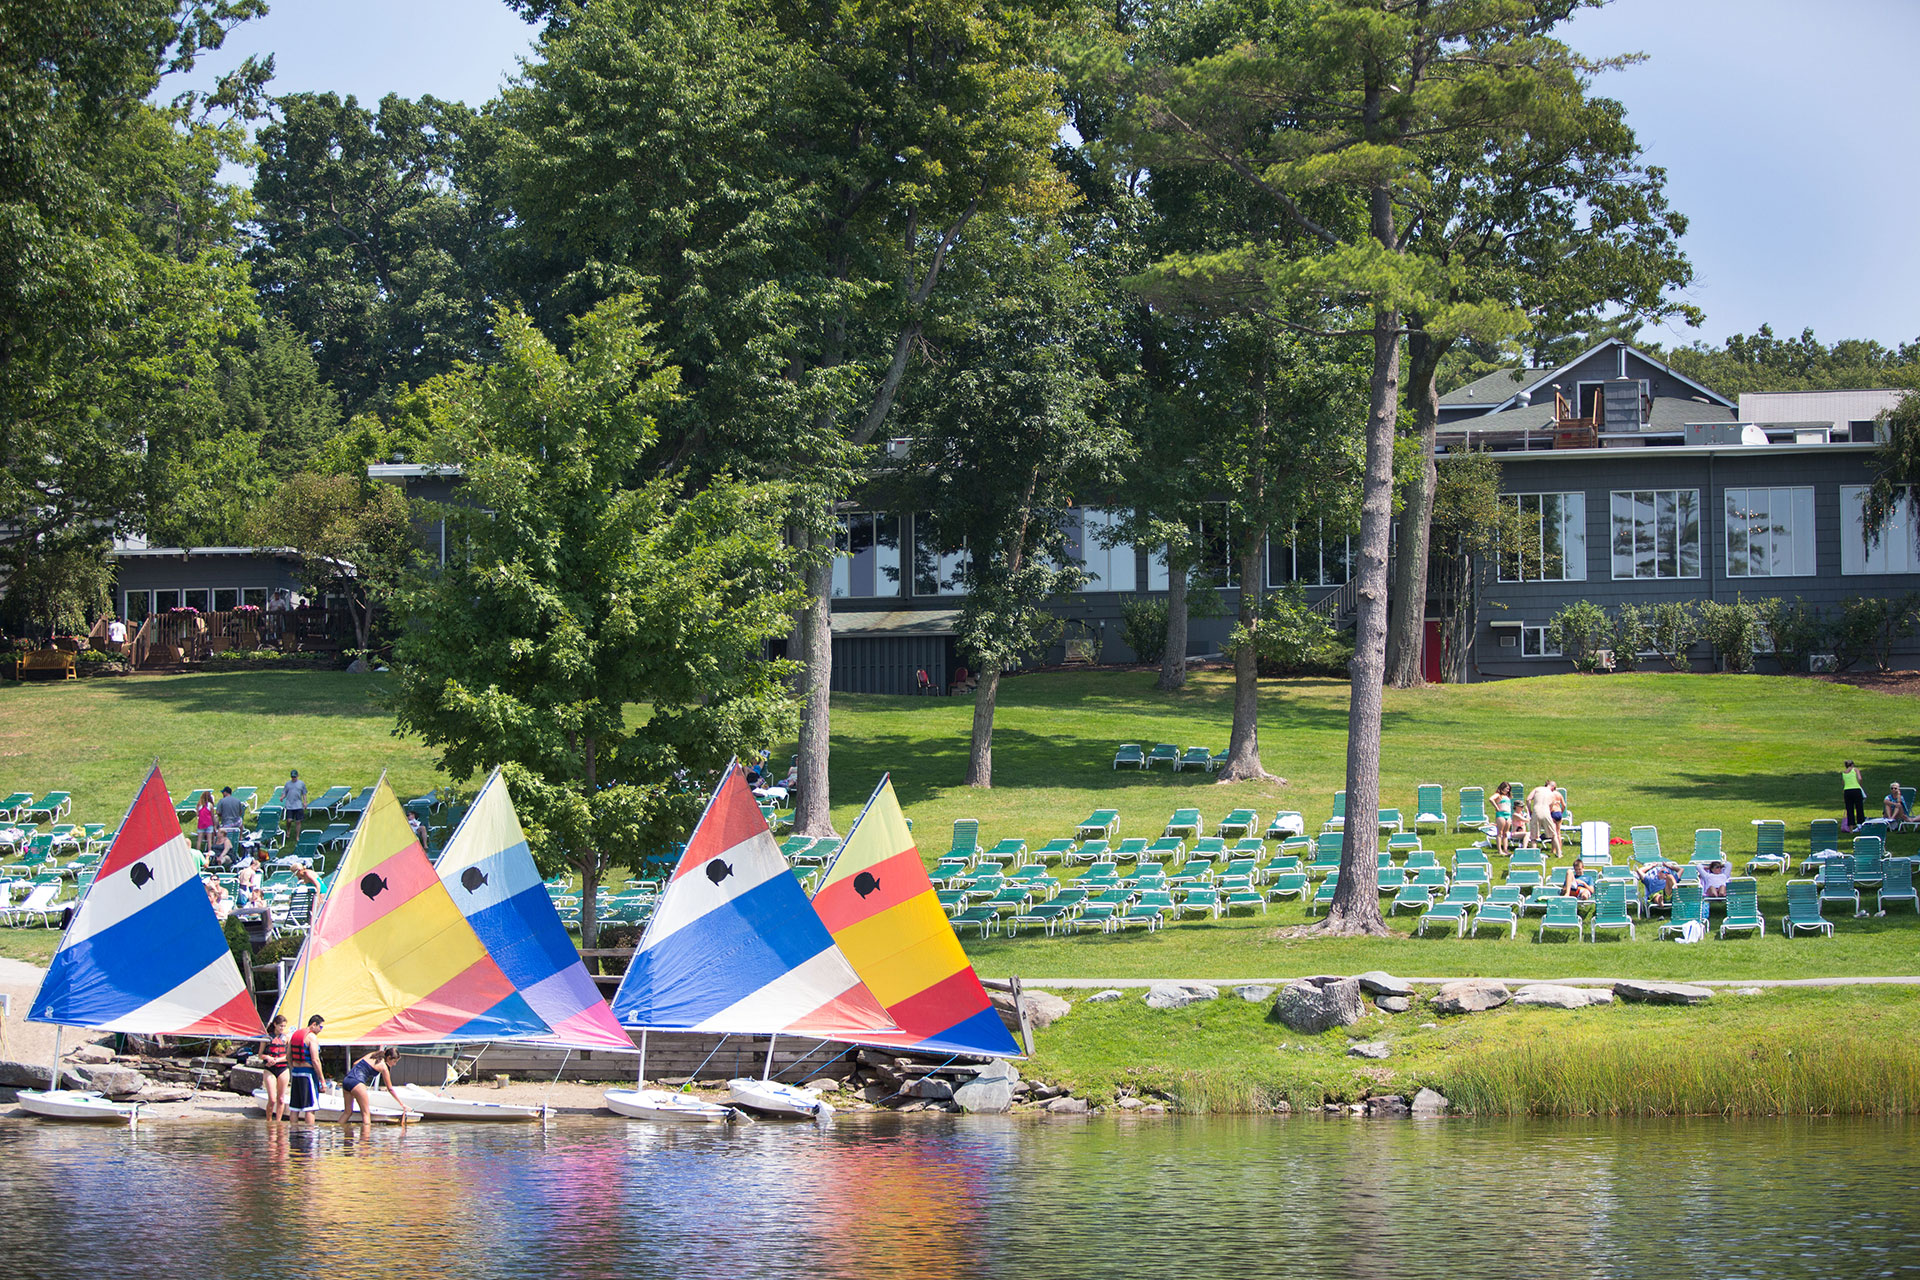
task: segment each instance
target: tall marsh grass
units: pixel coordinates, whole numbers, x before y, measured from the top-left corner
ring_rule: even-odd
[[[1869,1036],[1836,1027],[1792,1036],[1745,1030],[1737,1037],[1671,1034],[1650,1028],[1621,1028],[1616,1021],[1603,1029],[1571,1027],[1556,1035],[1504,1045],[1483,1045],[1435,1069],[1432,1082],[1459,1109],[1482,1115],[1595,1116],[1716,1115],[1903,1115],[1920,1113],[1920,1047],[1904,1035]]]

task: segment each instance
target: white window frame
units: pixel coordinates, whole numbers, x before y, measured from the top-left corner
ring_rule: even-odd
[[[137,625],[131,605],[136,598],[143,600],[143,607],[138,620],[143,620],[154,612],[153,605],[153,593],[151,589],[122,591],[122,612],[120,616]]]
[[[1694,580],[1701,577],[1704,536],[1701,527],[1704,516],[1698,488],[1612,490],[1609,495],[1609,550],[1613,580],[1650,581]],[[1663,498],[1672,499],[1672,543],[1663,548],[1661,534]],[[1682,535],[1686,508],[1690,506],[1693,526],[1692,567],[1688,572],[1686,539]],[[1632,526],[1632,545],[1623,553],[1618,542],[1623,514]],[[1642,554],[1650,555],[1653,572],[1645,574],[1638,572]],[[1662,561],[1670,549],[1674,572],[1661,572]],[[1642,529],[1641,507],[1648,509],[1650,529]],[[1622,573],[1623,560],[1628,571]]]
[[[1069,517],[1069,535],[1078,545],[1076,558],[1087,574],[1087,580],[1078,590],[1082,592],[1135,592],[1138,588],[1138,571],[1135,545],[1130,542],[1118,542],[1108,546],[1104,538],[1106,532],[1125,519],[1125,513],[1097,508],[1076,508]]]
[[[1548,635],[1549,624],[1523,624],[1520,628],[1520,656],[1524,658],[1559,658],[1564,656],[1560,650],[1553,647]],[[1529,649],[1530,643],[1534,648]]]
[[[933,550],[926,532],[928,525],[924,515],[916,515],[914,522],[913,559],[913,594],[918,597],[937,596],[960,596],[967,593],[960,577],[968,562],[968,556],[964,545],[959,551],[947,552]],[[924,589],[923,571],[930,571],[933,579],[932,590]]]
[[[1842,576],[1884,576],[1920,573],[1920,543],[1916,542],[1920,514],[1910,491],[1896,502],[1873,548],[1866,548],[1863,541],[1864,505],[1870,486],[1840,486],[1842,556],[1841,569]]]
[[[1293,586],[1316,589],[1344,586],[1354,576],[1357,553],[1355,546],[1356,535],[1351,533],[1327,535],[1323,517],[1297,524],[1287,540],[1276,545],[1270,534],[1267,540],[1264,573],[1268,590],[1280,590]],[[1333,540],[1344,544],[1346,576],[1337,581],[1327,577],[1327,547]],[[1301,546],[1310,525],[1314,532],[1312,539],[1314,571],[1311,579],[1301,573]],[[1290,576],[1284,581],[1276,581],[1275,567],[1284,562],[1290,566]]]
[[[1815,509],[1815,494],[1812,486],[1752,486],[1723,488],[1725,571],[1728,578],[1757,578],[1814,576],[1817,572]],[[1764,553],[1755,554],[1756,537],[1766,544]]]
[[[837,517],[836,554],[833,562],[832,597],[846,599],[898,598],[904,591],[904,577],[901,572],[900,517],[894,513],[875,511],[848,512]],[[868,553],[873,557],[874,591],[855,594],[853,580],[855,564],[859,555]],[[857,553],[851,546],[853,524],[859,520],[869,521],[870,545]],[[893,526],[893,545],[890,549],[881,542],[880,527],[882,521],[891,521]],[[886,574],[890,567],[893,575],[890,582]]]
[[[1497,556],[1499,582],[1554,581],[1564,582],[1587,581],[1588,573],[1585,491],[1543,491],[1501,494],[1501,501],[1511,503],[1524,515],[1525,499],[1535,499],[1538,519],[1538,565],[1547,565],[1545,502],[1549,498],[1558,500],[1561,576],[1554,576],[1541,572],[1530,576],[1525,574],[1525,555],[1511,557],[1519,576],[1508,576],[1509,556]]]

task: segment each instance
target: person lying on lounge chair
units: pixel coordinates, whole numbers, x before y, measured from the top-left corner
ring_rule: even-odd
[[[1703,897],[1710,899],[1724,899],[1727,894],[1727,888],[1731,877],[1729,865],[1723,861],[1715,860],[1704,865],[1700,871],[1699,878]]]
[[[1671,903],[1673,892],[1679,881],[1679,873],[1677,865],[1670,862],[1654,862],[1642,867],[1639,874],[1648,905],[1667,905]]]
[[[1565,872],[1561,895],[1575,898],[1584,901],[1592,899],[1594,893],[1592,885],[1582,878],[1583,868],[1583,861],[1577,858]]]

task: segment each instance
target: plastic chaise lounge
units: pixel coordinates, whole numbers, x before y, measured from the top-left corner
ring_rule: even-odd
[[[1461,885],[1449,888],[1444,899],[1431,905],[1421,917],[1415,933],[1423,937],[1429,924],[1437,922],[1453,924],[1457,937],[1464,937],[1470,912],[1479,907],[1480,901],[1478,890],[1472,886]]]
[[[1861,906],[1859,892],[1854,882],[1853,864],[1851,858],[1828,859],[1818,877],[1819,892],[1818,899],[1823,912],[1827,905],[1835,903],[1851,906],[1854,916],[1858,917],[1866,915]]]
[[[1759,909],[1757,882],[1749,876],[1730,880],[1727,887],[1726,914],[1717,935],[1724,940],[1729,930],[1756,933],[1764,938],[1765,925]]]
[[[1224,817],[1217,826],[1216,831],[1222,838],[1243,838],[1252,836],[1259,821],[1257,811],[1250,809],[1243,808],[1234,810]]]
[[[1116,752],[1112,765],[1113,769],[1131,768],[1143,770],[1148,767],[1147,757],[1142,747],[1138,744],[1128,743],[1120,746]]]
[[[1174,811],[1170,817],[1163,832],[1163,837],[1192,837],[1197,838],[1204,834],[1204,826],[1200,811],[1196,808],[1181,808]]]
[[[1075,839],[1080,840],[1103,839],[1110,840],[1116,835],[1120,816],[1116,809],[1098,809],[1082,820],[1076,826]]]
[[[1920,912],[1920,897],[1916,897],[1912,874],[1913,860],[1908,858],[1892,858],[1884,863],[1884,879],[1876,897],[1876,915],[1885,916],[1888,902],[1905,902]]]
[[[1614,880],[1600,883],[1595,898],[1595,912],[1589,923],[1589,940],[1597,940],[1598,932],[1603,929],[1626,929],[1631,940],[1636,937],[1635,925],[1628,913],[1627,886],[1625,882]]]
[[[1585,923],[1580,912],[1581,901],[1575,897],[1561,895],[1546,899],[1546,909],[1535,940],[1541,940],[1549,929],[1560,931],[1571,929],[1580,940],[1585,938]]]
[[[1205,747],[1189,747],[1184,750],[1173,766],[1175,772],[1190,768],[1198,768],[1204,771],[1211,771],[1213,754]]]
[[[1518,890],[1505,887],[1495,887],[1486,901],[1481,904],[1475,914],[1472,926],[1472,933],[1476,938],[1482,925],[1509,929],[1509,938],[1517,937],[1520,896]]]
[[[1680,883],[1674,888],[1669,920],[1661,926],[1658,936],[1663,939],[1680,934],[1688,923],[1697,922],[1704,926],[1707,922],[1707,904],[1697,883]]]
[[[1745,869],[1750,877],[1758,872],[1784,873],[1789,865],[1785,849],[1785,822],[1777,820],[1763,820],[1755,823],[1756,837],[1756,854]]]
[[[1448,819],[1444,809],[1444,788],[1439,784],[1420,784],[1417,788],[1416,813],[1413,820],[1413,828],[1416,832],[1429,825],[1434,826],[1438,831],[1445,832],[1448,828]]]
[[[1485,828],[1489,822],[1485,807],[1483,787],[1466,787],[1459,790],[1459,808],[1452,826],[1453,830]]]
[[[1151,769],[1156,763],[1165,763],[1177,771],[1181,756],[1181,750],[1178,746],[1163,743],[1155,745],[1147,755],[1145,768]]]
[[[1792,880],[1787,882],[1787,912],[1782,921],[1782,933],[1790,939],[1797,931],[1806,930],[1822,932],[1831,938],[1834,926],[1822,916],[1818,886],[1813,880]]]

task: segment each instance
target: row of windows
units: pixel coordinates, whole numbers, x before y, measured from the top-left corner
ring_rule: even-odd
[[[136,624],[152,613],[164,612],[176,608],[187,607],[203,612],[231,610],[242,605],[251,605],[264,609],[268,601],[269,588],[188,588],[180,589],[129,590],[123,593],[124,611],[122,616]]]

